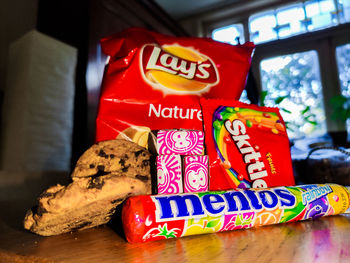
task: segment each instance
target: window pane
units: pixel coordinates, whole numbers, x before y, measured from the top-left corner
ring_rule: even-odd
[[[350,0],[307,0],[299,3],[256,14],[249,18],[249,22],[250,40],[257,44],[274,40],[281,39],[308,32],[327,28],[338,25],[340,23],[346,23],[350,21]],[[338,1],[337,5],[335,1]]]
[[[265,105],[270,106],[276,106],[281,109],[281,113],[288,126],[288,133],[290,138],[299,138],[305,136],[313,136],[322,135],[326,132],[325,115],[323,107],[322,88],[320,78],[317,53],[313,50],[308,52],[298,53],[263,60],[260,65],[261,78],[262,82],[262,89],[267,92],[265,100]]]
[[[249,18],[249,20],[250,40],[257,44],[258,43],[260,43],[270,41],[277,39],[277,34],[275,30],[276,24],[276,18],[273,10],[268,12],[266,12],[255,15]]]
[[[340,17],[341,23],[345,23],[350,21],[350,0],[338,0],[338,4],[340,9]]]
[[[244,35],[243,25],[241,24],[235,24],[233,25],[232,25],[216,29],[212,32],[212,38],[215,40],[222,42],[229,43],[234,45],[245,42]]]
[[[278,36],[281,38],[291,36],[293,35],[302,33],[306,31],[305,24],[304,26],[303,22],[305,19],[305,15],[304,10],[302,4],[297,4],[299,5],[294,5],[286,7],[279,9],[277,9],[277,17],[278,27],[277,25]]]
[[[350,44],[345,44],[347,45],[340,46],[336,48],[336,55],[338,67],[339,77],[342,95],[346,97],[350,98]],[[349,118],[346,122],[347,130],[348,134],[350,134],[350,120]],[[349,107],[350,105],[345,105],[345,107]]]
[[[249,104],[251,103],[249,99],[248,98],[247,92],[248,91],[244,90],[243,91],[240,98],[239,97],[239,101]]]
[[[333,0],[313,0],[305,2],[305,9],[308,20],[309,21],[308,26],[308,30],[312,31],[315,30],[324,28],[336,25],[338,22],[336,15],[336,8]]]
[[[340,83],[342,92],[342,96],[343,95],[347,97],[350,97],[350,44],[345,44],[347,45],[340,46],[336,48],[336,54],[338,67]]]

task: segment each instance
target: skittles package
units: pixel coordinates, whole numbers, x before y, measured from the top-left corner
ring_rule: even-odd
[[[201,99],[202,110],[204,119],[205,139],[206,150],[209,157],[209,169],[210,177],[209,188],[211,191],[241,188],[261,188],[281,186],[290,186],[295,184],[290,153],[290,146],[285,124],[277,108],[261,107],[254,105],[247,104],[236,101],[212,100]]]
[[[235,46],[218,42],[208,38],[182,37],[169,36],[139,28],[130,28],[118,34],[102,39],[101,44],[103,52],[110,57],[105,68],[96,123],[96,141],[102,141],[119,137],[131,140],[143,146],[147,146],[147,139],[151,130],[172,129],[183,129],[202,130],[202,114],[199,102],[200,97],[211,99],[218,98],[238,99],[245,85],[246,79],[250,66],[254,43],[249,43]]]

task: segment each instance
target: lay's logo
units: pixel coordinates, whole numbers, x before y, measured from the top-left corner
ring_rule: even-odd
[[[219,75],[216,66],[210,58],[189,47],[184,47],[176,44],[172,45],[166,45],[160,46],[152,44],[147,44],[142,47],[140,57],[141,72],[142,72],[144,80],[154,88],[160,90],[165,94],[194,94],[199,95],[209,91],[212,86],[216,85],[219,81]]]

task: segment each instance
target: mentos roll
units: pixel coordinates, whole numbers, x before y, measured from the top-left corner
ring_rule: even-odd
[[[123,206],[122,215],[123,225],[126,237],[129,242],[141,242],[179,237],[199,234],[212,233],[294,221],[314,219],[324,216],[339,214],[349,211],[350,195],[349,188],[333,184],[325,184],[323,185],[308,185],[262,189],[252,189],[212,192],[165,195],[154,195],[130,197]]]

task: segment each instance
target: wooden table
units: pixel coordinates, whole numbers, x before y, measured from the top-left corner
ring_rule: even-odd
[[[25,262],[128,262],[132,263],[155,262],[284,262],[350,262],[350,216],[346,215],[321,218],[317,220],[261,227],[256,229],[239,230],[229,232],[187,237],[137,244],[129,244],[124,239],[108,226],[104,226],[92,229],[49,237],[42,237],[25,231],[20,225],[23,215],[19,215],[15,219],[7,222],[2,220],[0,224],[0,262],[23,262],[13,260],[20,257]],[[1,256],[4,260],[6,255],[7,261],[2,261]]]
[[[256,229],[247,229],[214,234],[210,234],[136,244],[127,243],[122,236],[108,226],[103,226],[78,232],[49,237],[44,237],[33,234],[23,229],[22,222],[26,210],[30,208],[33,201],[41,189],[35,189],[25,195],[23,189],[10,189],[6,188],[8,192],[2,195],[0,199],[0,263],[23,262],[89,262],[128,262],[132,263],[183,262],[248,262],[252,263],[269,262],[328,262],[350,262],[350,215],[346,215],[326,217],[315,220],[261,227]],[[24,189],[30,189],[27,182]],[[0,187],[3,194],[5,189]]]

